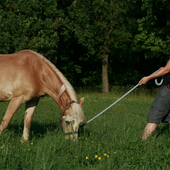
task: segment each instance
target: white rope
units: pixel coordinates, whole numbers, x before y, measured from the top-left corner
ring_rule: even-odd
[[[120,98],[108,107],[97,115],[88,121],[87,120],[86,124],[90,122],[99,116],[103,113],[114,105],[122,99],[132,91],[140,85],[139,83],[135,86],[125,94]]]
[[[83,126],[82,124],[83,127],[86,123],[87,124],[99,116],[110,108],[122,99],[135,89],[140,85],[139,83],[135,86],[125,94],[121,97],[108,107],[94,117],[86,122]],[[157,72],[158,70],[153,73],[151,75]],[[163,81],[164,80],[160,81],[163,82]]]

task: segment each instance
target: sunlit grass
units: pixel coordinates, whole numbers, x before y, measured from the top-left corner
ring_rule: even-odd
[[[148,91],[142,88],[137,91],[134,91],[100,116],[85,126],[84,127],[79,135],[78,141],[74,142],[65,139],[65,135],[60,128],[59,123],[61,112],[57,104],[49,97],[45,97],[39,104],[35,111],[30,132],[30,141],[23,141],[22,137],[24,113],[24,105],[19,109],[12,119],[9,126],[3,133],[0,138],[0,168],[5,170],[10,169],[16,170],[20,169],[33,170],[42,169],[46,170],[57,169],[111,169],[115,170],[118,169],[147,169],[170,169],[169,157],[170,153],[169,144],[170,136],[169,125],[165,124],[160,124],[154,135],[144,142],[141,141],[141,136],[146,123],[146,117],[157,90],[153,91]],[[107,107],[128,91],[128,88],[121,91],[113,90],[110,93],[106,94],[93,90],[94,91],[78,90],[78,98],[85,97],[85,101],[83,108],[86,117],[86,121],[90,119]],[[3,116],[8,103],[0,103],[0,120]]]

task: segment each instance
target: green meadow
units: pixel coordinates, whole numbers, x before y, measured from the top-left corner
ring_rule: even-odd
[[[100,116],[85,126],[80,132],[78,140],[74,142],[64,138],[66,137],[59,124],[61,113],[59,106],[50,97],[46,97],[40,101],[35,111],[30,130],[30,140],[26,142],[22,140],[22,134],[24,123],[24,105],[21,106],[12,119],[7,129],[2,134],[0,137],[0,170],[55,170],[80,169],[84,170],[89,169],[96,170],[100,169],[119,170],[129,169],[138,170],[147,170],[151,169],[158,170],[170,169],[170,132],[168,124],[160,124],[154,134],[146,141],[141,141],[141,136],[146,123],[146,119],[150,106],[156,95],[158,89],[152,90],[147,90],[139,87]],[[83,108],[85,115],[87,121],[96,115],[114,102],[130,89],[129,87],[124,88],[114,87],[109,94],[104,94],[97,90],[77,89],[78,98],[85,97]],[[8,102],[4,103],[0,103],[0,121],[3,118]]]

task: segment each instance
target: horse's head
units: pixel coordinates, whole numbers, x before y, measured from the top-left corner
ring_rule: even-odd
[[[81,98],[79,102],[80,103],[77,103],[73,101],[72,101],[69,103],[66,99],[66,106],[67,107],[63,108],[62,113],[61,120],[60,124],[64,131],[67,135],[70,135],[70,138],[74,138],[74,139],[78,138],[78,130],[80,125],[84,120],[85,119],[83,109],[82,111],[82,106],[84,102],[84,98]]]

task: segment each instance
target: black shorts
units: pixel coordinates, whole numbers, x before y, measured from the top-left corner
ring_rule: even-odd
[[[160,122],[167,123],[169,120],[170,122],[170,88],[166,86],[162,86],[159,91],[151,106],[150,110],[147,117],[147,122],[150,123],[154,123],[159,124]]]

